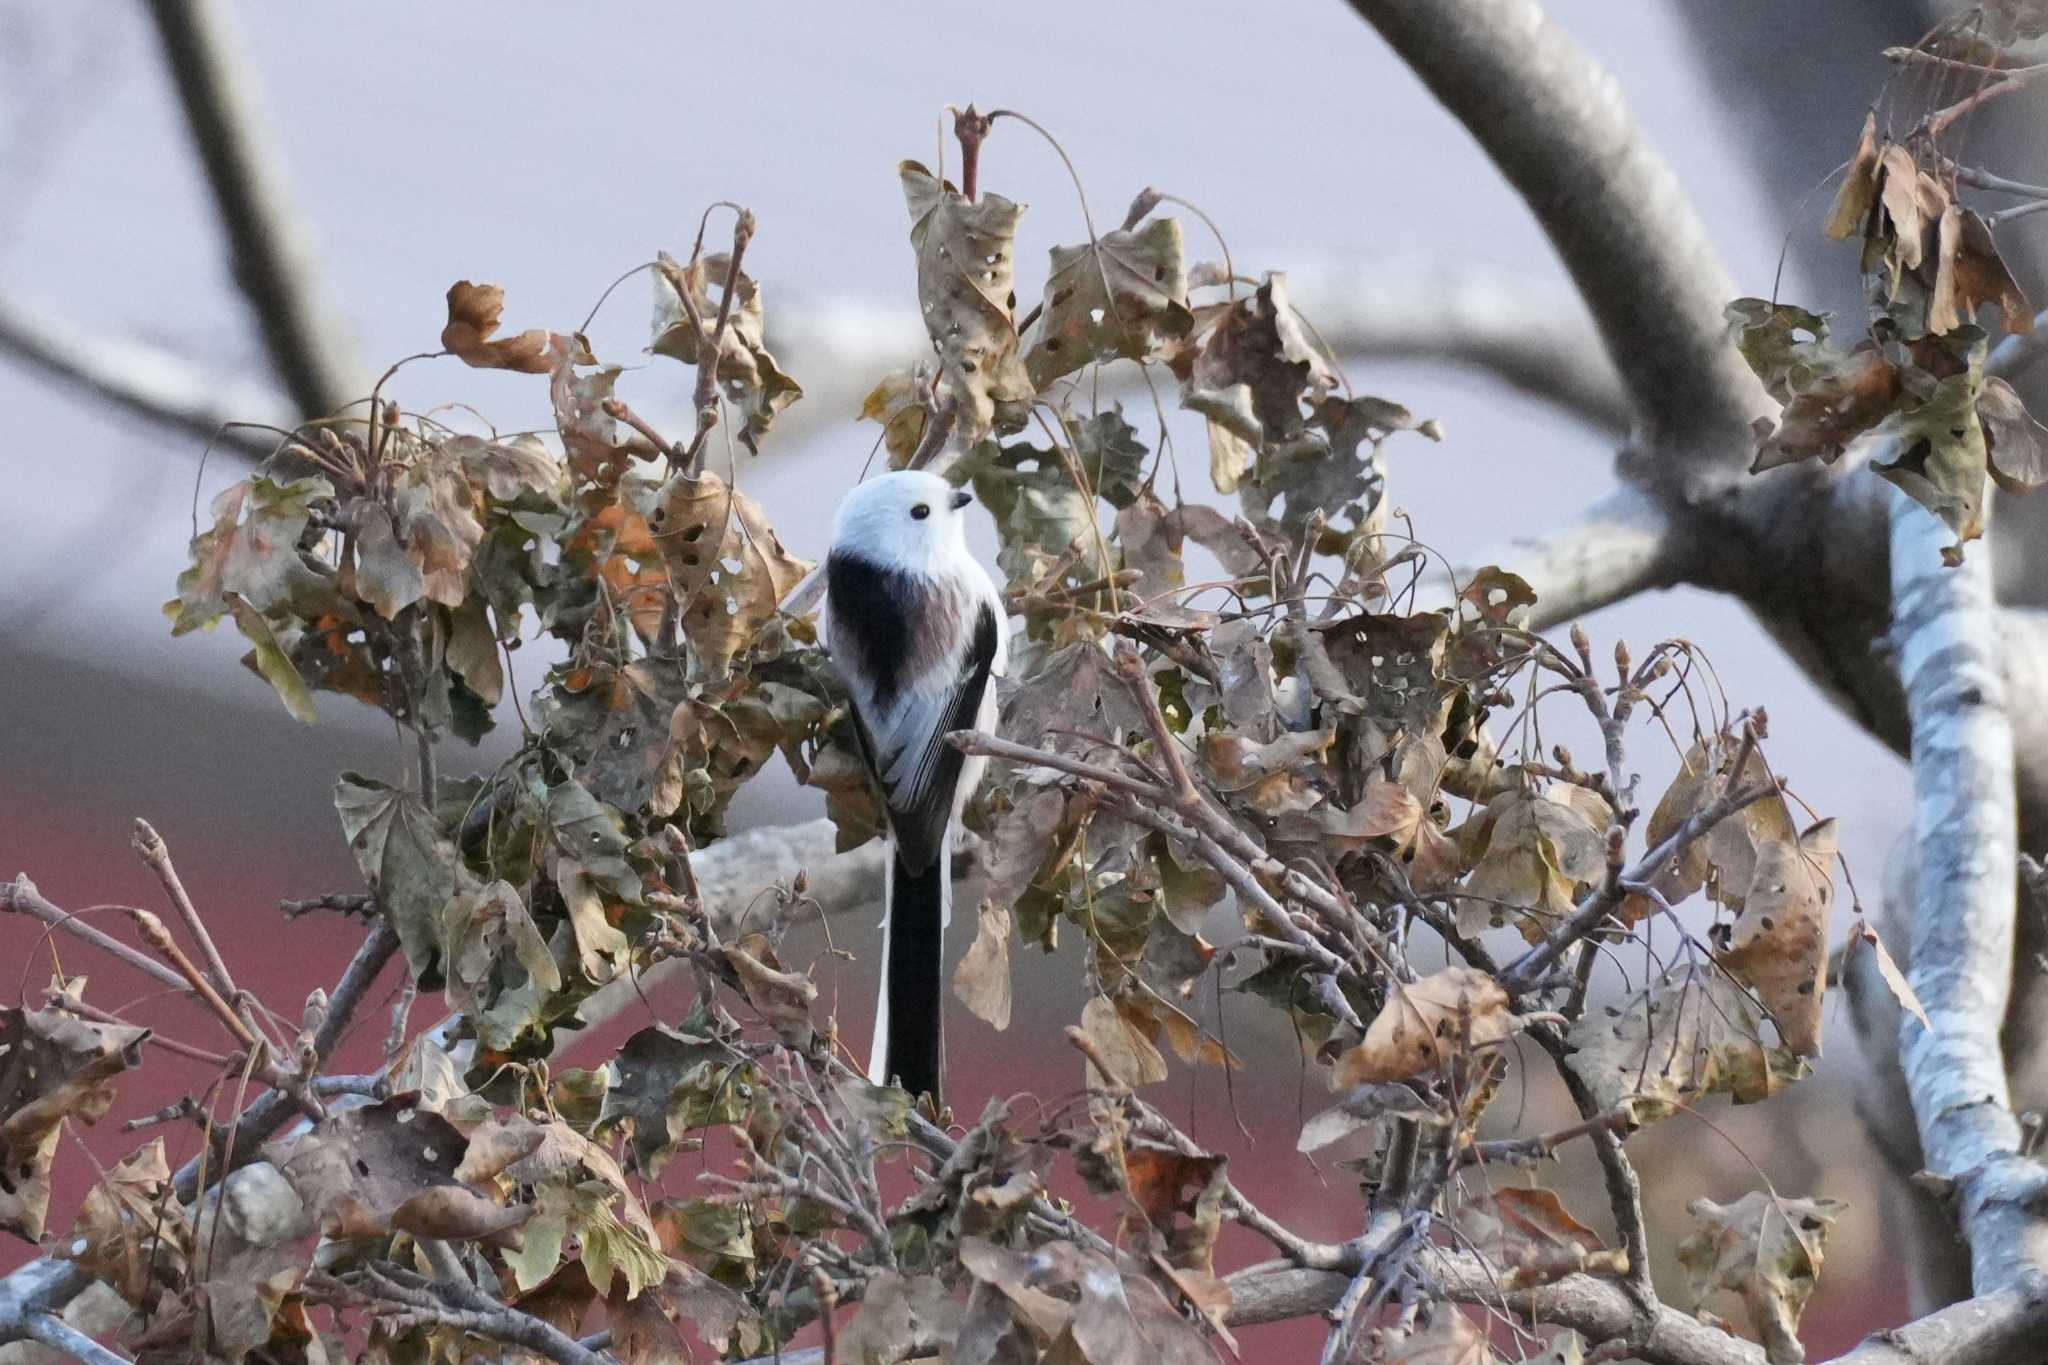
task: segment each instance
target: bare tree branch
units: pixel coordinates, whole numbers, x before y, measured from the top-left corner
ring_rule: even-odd
[[[342,311],[325,295],[305,228],[290,208],[280,161],[264,135],[269,123],[257,110],[253,81],[241,57],[224,7],[215,0],[151,0],[150,6],[168,66],[228,237],[233,273],[255,314],[275,370],[303,415],[320,416],[335,412],[362,391],[362,368],[343,339]]]
[[[1641,136],[1613,78],[1594,63],[1534,0],[1352,0],[1353,8],[1372,25],[1475,138],[1534,213],[1579,287],[1632,401],[1644,450],[1733,474],[1746,454],[1750,418],[1768,405],[1760,388],[1724,335],[1723,307],[1736,291],[1674,174]]]
[[[1928,1168],[1955,1182],[1955,1206],[1972,1254],[1974,1288],[1986,1293],[2010,1287],[2044,1268],[2033,1247],[2048,1237],[2048,1226],[2028,1207],[2048,1192],[2048,1172],[2023,1155],[2020,1127],[2012,1111],[2000,1035],[2012,982],[2017,860],[2013,734],[2006,718],[1988,556],[1978,552],[1953,569],[1943,565],[1950,534],[1932,514],[1899,493],[1893,495],[1891,547],[1895,649],[1911,717],[1919,872],[1909,975],[1934,1029],[1907,1018],[1900,1023],[1900,1054]]]
[[[74,386],[147,419],[207,441],[219,437],[221,446],[256,459],[273,451],[278,440],[261,430],[224,427],[229,422],[258,423],[288,428],[294,419],[285,400],[272,392],[201,370],[173,353],[124,338],[93,335],[0,294],[0,351],[61,383]]]

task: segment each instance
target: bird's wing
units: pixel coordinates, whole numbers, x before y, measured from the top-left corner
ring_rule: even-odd
[[[884,793],[900,853],[912,870],[921,870],[939,855],[963,756],[944,741],[946,732],[976,725],[991,668],[1002,647],[993,593],[931,583],[836,551],[828,560],[827,623],[831,646],[850,693],[863,752]]]
[[[886,744],[877,744],[877,770],[888,798],[891,824],[897,836],[899,855],[912,870],[921,870],[941,855],[944,828],[952,816],[964,755],[944,738],[953,731],[976,727],[998,646],[999,627],[994,613],[986,603],[975,602],[975,616],[950,685],[943,690],[911,694]]]

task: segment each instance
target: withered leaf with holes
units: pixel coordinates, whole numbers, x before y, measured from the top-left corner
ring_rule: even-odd
[[[573,345],[569,338],[541,329],[531,329],[510,337],[496,338],[504,303],[504,289],[496,285],[479,285],[463,279],[447,290],[447,320],[441,335],[441,346],[474,367],[502,369],[535,374],[549,373],[566,358]]]
[[[1228,1187],[1226,1155],[1191,1154],[1149,1143],[1131,1143],[1124,1150],[1123,1179],[1132,1204],[1126,1215],[1126,1237],[1144,1252],[1158,1254],[1176,1269],[1213,1273],[1213,1252],[1220,1225],[1224,1192]]]
[[[1783,408],[1775,424],[1760,418],[1757,428],[1759,444],[1750,472],[1755,473],[1815,457],[1831,463],[1842,454],[1849,442],[1887,418],[1902,397],[1900,370],[1874,343],[1865,340],[1846,353],[1829,344],[1827,318],[1802,309],[1759,299],[1737,299],[1725,309],[1742,355]]]
[[[1272,274],[1252,293],[1214,314],[1198,353],[1185,369],[1182,402],[1264,455],[1302,438],[1307,427],[1302,403],[1320,401],[1335,383],[1335,376],[1305,330],[1290,301],[1284,275]]]
[[[1392,983],[1362,1042],[1338,1057],[1331,1078],[1332,1089],[1347,1089],[1367,1082],[1394,1081],[1447,1071],[1457,1061],[1498,1047],[1521,1026],[1504,989],[1487,974],[1469,967],[1450,967],[1408,984]]]
[[[274,1161],[324,1235],[334,1238],[382,1236],[391,1231],[393,1214],[415,1196],[434,1187],[458,1185],[457,1170],[468,1148],[464,1136],[447,1118],[421,1106],[417,1094],[400,1094],[370,1105],[335,1113],[300,1137],[281,1143]]]
[[[1052,248],[1039,333],[1024,356],[1030,379],[1040,389],[1092,362],[1121,358],[1143,361],[1166,339],[1185,337],[1193,327],[1179,220],[1164,217],[1135,230],[1124,228],[1105,233],[1092,244]]]
[[[956,439],[970,443],[993,429],[1016,430],[1037,390],[1022,361],[1014,318],[1014,236],[1024,207],[997,194],[984,193],[973,203],[916,161],[903,161],[898,170],[911,222],[910,236],[916,258],[918,295],[927,332],[941,363],[942,384],[960,406]]]
[[[765,344],[765,312],[759,284],[742,270],[734,278],[734,297],[717,361],[716,378],[722,395],[739,406],[745,419],[737,437],[755,455],[777,415],[802,396],[802,388],[780,368]],[[687,292],[709,337],[716,329],[716,318],[731,265],[730,253],[718,253],[681,265],[663,251],[652,274],[654,294],[651,352],[698,365],[698,334],[681,301]]]
[[[465,1012],[476,1026],[482,1046],[498,1052],[510,1051],[525,1032],[539,1022],[542,999],[562,987],[561,975],[545,941],[517,891],[509,882],[498,880],[485,885],[470,885],[447,901],[442,929],[447,996],[451,1007]]]
[[[672,715],[689,692],[681,670],[672,660],[644,658],[622,666],[602,663],[556,670],[537,699],[536,718],[555,747],[573,763],[575,775],[599,800],[630,813],[648,807],[670,760]]]
[[[672,476],[655,495],[647,520],[677,596],[685,634],[709,677],[724,677],[734,659],[776,615],[780,602],[814,566],[785,551],[760,505],[710,472],[693,478],[685,473]]]
[[[1760,846],[1741,913],[1733,927],[1731,945],[1714,960],[1739,980],[1755,988],[1791,1053],[1806,1058],[1820,1053],[1822,1010],[1828,955],[1828,913],[1832,898],[1831,864],[1837,843],[1834,820],[1823,820],[1804,832],[1796,842],[1778,839]]]
[[[1702,965],[1674,969],[1620,1006],[1590,1009],[1567,1033],[1575,1054],[1568,1061],[1602,1111],[1624,1110],[1632,1127],[1653,1122],[1712,1092],[1729,1093],[1737,1104],[1762,1100],[1809,1073],[1807,1064],[1786,1049],[1763,1042],[1761,1013],[1749,995],[1718,969]]]
[[[1984,429],[1977,413],[1977,401],[1984,385],[1983,366],[1987,343],[1979,332],[1969,345],[1967,370],[1938,380],[1918,372],[1905,377],[1912,401],[1902,412],[1898,454],[1892,461],[1872,461],[1872,469],[1939,517],[1958,538],[1958,545],[1943,552],[1952,562],[1960,559],[1961,544],[1981,537],[1989,459]]]
[[[1770,1365],[1795,1365],[1806,1358],[1797,1333],[1800,1318],[1820,1273],[1829,1226],[1846,1206],[1838,1200],[1785,1198],[1754,1190],[1726,1207],[1703,1197],[1687,1205],[1699,1227],[1677,1249],[1693,1293],[1703,1305],[1722,1289],[1741,1296],[1765,1346]]]
[[[89,1022],[53,1009],[30,1011],[0,1006],[0,1226],[34,1243],[43,1235],[51,1190],[51,1171],[65,1119],[92,1125],[105,1115],[115,1097],[113,1078],[138,1063],[148,1028]]]
[[[645,1178],[654,1179],[694,1132],[719,1123],[737,1123],[745,1119],[752,1091],[751,1069],[730,1049],[710,1039],[657,1025],[632,1034],[609,1065],[615,1079],[605,1095],[598,1124],[601,1136],[628,1127],[634,1168]]]

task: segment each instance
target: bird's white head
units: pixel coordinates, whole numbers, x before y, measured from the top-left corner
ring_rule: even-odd
[[[841,503],[834,524],[834,546],[878,564],[913,571],[933,572],[966,555],[964,510],[972,501],[971,495],[948,484],[943,478],[929,472],[905,470],[887,473],[856,486]]]

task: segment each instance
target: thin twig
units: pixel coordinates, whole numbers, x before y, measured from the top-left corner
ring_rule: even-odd
[[[0,884],[0,912],[23,912],[74,936],[127,965],[180,992],[187,991],[188,983],[182,975],[149,956],[87,924],[74,914],[62,910],[44,898],[25,874],[19,874],[13,882]],[[127,907],[105,907],[123,910]]]
[[[233,998],[238,991],[231,974],[205,924],[182,884],[163,839],[147,821],[138,817],[134,823],[132,847],[159,880],[174,908],[197,944],[205,961],[209,979],[222,996]]]

